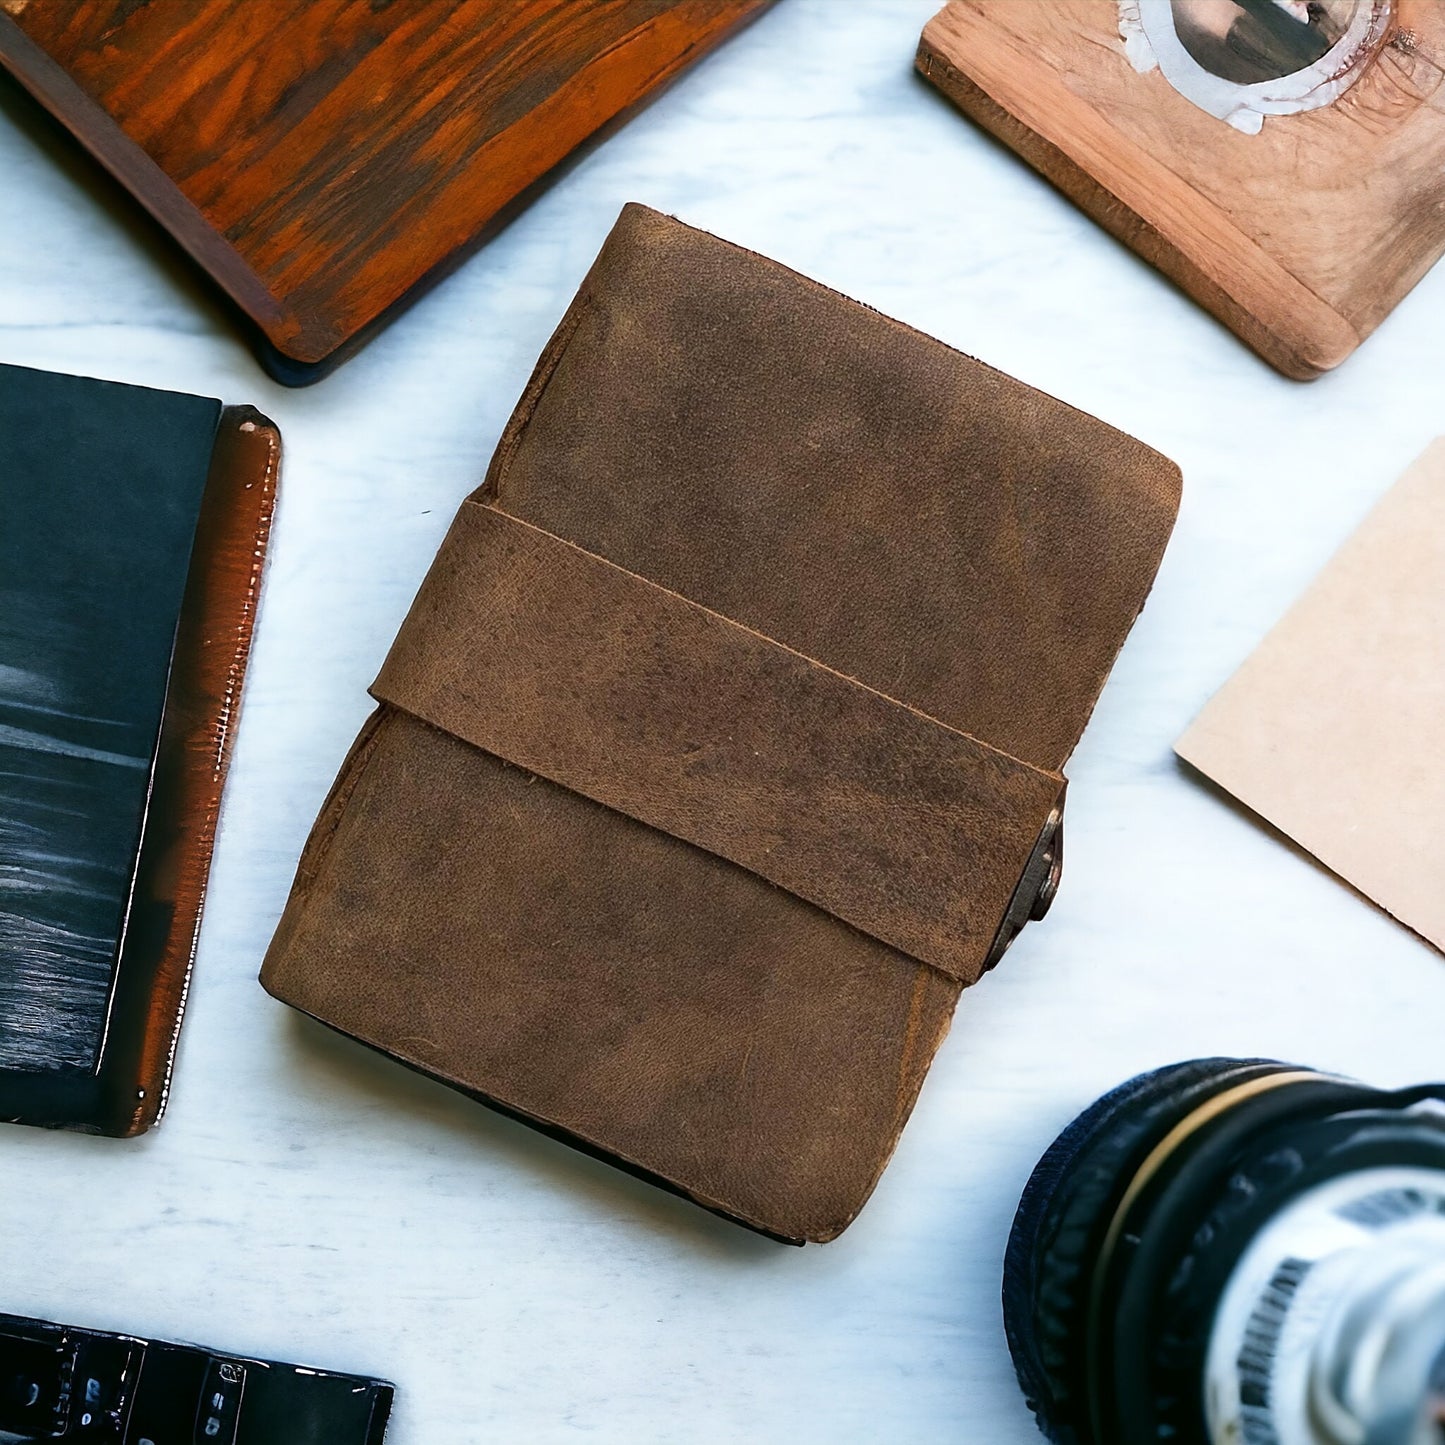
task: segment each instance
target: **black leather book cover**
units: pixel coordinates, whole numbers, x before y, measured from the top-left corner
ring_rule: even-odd
[[[194,882],[198,852],[202,889],[220,791],[209,804],[195,784],[223,763],[255,605],[257,576],[275,482],[276,432],[259,414],[204,398],[0,365],[0,1118],[113,1133],[139,1133],[162,1108],[200,902]]]

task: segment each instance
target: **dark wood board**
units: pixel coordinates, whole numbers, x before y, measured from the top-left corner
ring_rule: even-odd
[[[953,0],[925,27],[917,68],[970,116],[1014,149],[1107,229],[1164,272],[1283,373],[1307,380],[1339,364],[1370,334],[1445,251],[1445,7],[1436,0],[1396,0],[1380,47],[1354,84],[1330,104],[1303,113],[1268,115],[1257,134],[1246,134],[1186,99],[1157,69],[1140,74],[1126,55],[1117,0]]]
[[[717,43],[770,0],[186,0],[5,0],[0,18],[0,62],[129,190],[223,290],[259,335],[262,361],[277,379],[294,385],[316,380],[485,237],[487,225],[576,146]]]

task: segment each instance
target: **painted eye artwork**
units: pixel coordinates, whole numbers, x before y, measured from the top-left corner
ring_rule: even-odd
[[[1360,0],[1170,0],[1175,28],[1184,49],[1206,70],[1225,80],[1246,85],[1283,78],[1319,62],[1343,36]]]
[[[1366,70],[1388,35],[1395,0],[1120,0],[1120,29],[1131,64],[1142,74],[1157,68],[1170,85],[1193,104],[1246,133],[1259,133],[1266,116],[1301,113],[1334,103]]]

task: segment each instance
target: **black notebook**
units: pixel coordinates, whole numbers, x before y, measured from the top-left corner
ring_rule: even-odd
[[[0,365],[0,1118],[119,1134],[138,1133],[157,1119],[164,1103],[254,611],[279,452],[275,428],[256,412],[203,398]]]

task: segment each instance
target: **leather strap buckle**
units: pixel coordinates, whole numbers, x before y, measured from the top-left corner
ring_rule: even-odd
[[[1063,795],[1045,823],[1014,893],[983,967],[986,972],[996,966],[1028,922],[1042,920],[1052,905],[1061,880],[1063,861],[1063,819],[1064,799]]]

